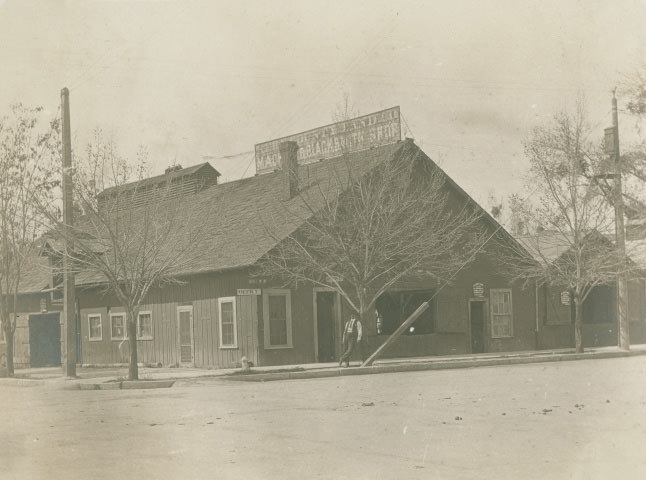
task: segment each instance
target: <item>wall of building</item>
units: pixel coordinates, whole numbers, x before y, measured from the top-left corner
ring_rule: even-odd
[[[530,350],[534,349],[536,344],[534,291],[530,289],[524,290],[517,285],[510,285],[509,280],[497,265],[493,257],[482,253],[473,263],[466,267],[447,285],[437,292],[432,303],[434,322],[434,333],[422,335],[402,335],[384,351],[382,357],[391,358],[436,355],[455,355],[471,353],[471,328],[469,314],[469,301],[474,298],[473,287],[475,283],[482,283],[484,289],[483,296],[477,300],[486,300],[484,334],[485,352],[496,352]],[[491,307],[490,294],[492,289],[508,289],[512,290],[512,335],[504,338],[493,338],[491,323]],[[364,329],[367,333],[367,345],[369,354],[387,339],[389,335],[377,335],[375,327],[371,321]],[[437,290],[437,285],[430,280],[406,286],[411,290]],[[359,360],[359,354],[355,354],[355,359]]]
[[[138,340],[139,362],[146,364],[177,365],[179,361],[178,307],[190,305],[193,309],[194,367],[229,368],[239,366],[243,355],[257,365],[280,365],[316,362],[313,302],[314,298],[312,286],[304,285],[291,291],[292,331],[293,347],[283,349],[264,349],[263,295],[237,295],[237,289],[259,289],[258,285],[243,271],[229,273],[195,276],[181,283],[154,290],[146,300],[141,311],[152,311],[153,333],[152,340]],[[473,284],[483,283],[483,298],[486,302],[484,338],[486,352],[530,350],[537,348],[564,348],[573,346],[569,306],[560,303],[560,292],[538,289],[538,311],[535,301],[535,288],[512,287],[491,256],[483,254],[436,294],[432,303],[434,324],[433,333],[422,335],[403,335],[383,353],[384,358],[438,355],[471,354],[471,329],[469,315],[469,301],[474,298]],[[128,360],[128,341],[110,338],[110,314],[124,311],[114,297],[95,289],[77,289],[80,308],[81,342],[80,363],[97,365],[126,364]],[[43,294],[21,298],[15,342],[15,362],[17,367],[29,366],[29,315],[41,312]],[[513,307],[513,335],[503,338],[493,338],[491,323],[491,289],[511,288]],[[234,348],[220,348],[218,298],[236,296],[238,347]],[[632,343],[642,343],[646,324],[646,294],[643,282],[629,288],[629,314]],[[584,324],[584,346],[616,345],[616,323]],[[371,353],[389,337],[376,333],[376,321],[364,320],[364,337],[366,341],[366,354]],[[88,314],[102,314],[102,337],[100,341],[89,341]],[[437,290],[436,283],[418,281],[406,286],[411,290]],[[336,328],[349,318],[350,308],[342,305]],[[47,303],[46,310],[51,311],[60,308]],[[264,294],[271,285],[261,285],[260,289]],[[536,332],[536,312],[540,321]],[[360,360],[360,352],[356,352],[355,360]]]
[[[152,340],[138,340],[138,360],[144,364],[170,366],[180,364],[178,307],[193,306],[193,366],[225,368],[239,366],[243,355],[253,361],[257,356],[257,309],[258,301],[255,296],[236,296],[237,334],[238,348],[220,348],[218,298],[235,296],[238,289],[250,288],[248,275],[238,272],[215,275],[203,275],[191,277],[178,284],[152,290],[141,307],[141,311],[150,311],[152,315]],[[114,296],[105,294],[97,289],[78,291],[81,314],[82,338],[82,363],[87,364],[122,364],[128,361],[128,343],[122,339],[111,339],[110,313],[119,313],[124,311]],[[98,341],[89,339],[89,314],[101,314],[102,328],[102,338]]]
[[[589,294],[583,310],[582,339],[584,348],[589,347],[614,346],[618,345],[618,328],[616,316],[616,289],[612,287],[600,287]],[[561,290],[554,288],[541,288],[538,293],[539,315],[540,322],[539,329],[539,348],[545,349],[564,348],[574,348],[573,305],[563,305],[561,301]],[[630,331],[630,342],[634,344],[646,343],[646,294],[643,280],[629,281],[627,300],[627,313]],[[601,288],[610,290],[602,293]]]

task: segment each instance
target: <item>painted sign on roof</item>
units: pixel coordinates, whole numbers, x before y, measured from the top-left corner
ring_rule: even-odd
[[[401,127],[400,106],[322,127],[293,135],[255,145],[256,173],[263,173],[271,172],[280,168],[279,144],[288,141],[295,141],[299,146],[297,155],[299,166],[319,161],[324,159],[337,157],[345,153],[361,151],[374,147],[395,143],[401,140]]]

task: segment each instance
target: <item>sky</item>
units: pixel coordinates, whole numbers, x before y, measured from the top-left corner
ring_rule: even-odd
[[[498,197],[525,192],[527,164],[522,145],[534,126],[546,124],[559,109],[572,108],[578,95],[585,96],[591,121],[600,134],[611,124],[611,92],[625,74],[646,63],[646,0],[586,1],[565,0],[534,2],[473,0],[457,1],[234,1],[110,0],[64,1],[0,0],[0,115],[6,115],[12,102],[41,107],[52,117],[58,114],[62,87],[70,88],[71,122],[75,153],[81,154],[96,128],[113,137],[122,153],[133,158],[139,145],[148,147],[153,175],[176,162],[185,167],[208,161],[229,181],[256,174],[253,153],[255,144],[329,124],[347,97],[355,113],[365,114],[400,105],[406,137],[410,137],[476,200],[485,205],[491,192]],[[629,126],[630,119],[619,117],[620,127]]]

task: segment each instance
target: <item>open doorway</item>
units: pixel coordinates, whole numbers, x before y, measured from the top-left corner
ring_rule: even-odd
[[[485,301],[475,301],[471,300],[469,307],[471,338],[471,353],[485,353],[485,341],[484,343],[485,335]]]
[[[317,339],[317,361],[323,363],[328,362],[332,362],[336,360],[335,343],[335,326],[336,322],[335,307],[335,292],[329,291],[315,291],[315,306]]]

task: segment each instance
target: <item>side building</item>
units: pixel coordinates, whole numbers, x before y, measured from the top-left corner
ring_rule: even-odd
[[[575,347],[574,329],[575,307],[571,292],[566,288],[558,288],[554,286],[540,285],[535,288],[537,345],[537,349],[554,349]],[[610,346],[618,346],[619,332],[617,313],[617,285],[614,281],[595,286],[584,301],[582,307],[582,343],[584,348]],[[627,309],[626,313],[629,324],[630,342],[634,344],[646,344],[646,241],[628,233],[627,252],[634,271],[627,283]],[[572,243],[559,232],[545,231],[529,236],[522,236],[517,239],[525,246],[527,251],[532,252],[537,262],[548,262],[555,263],[570,250]],[[611,239],[604,237],[608,243],[612,243]]]

